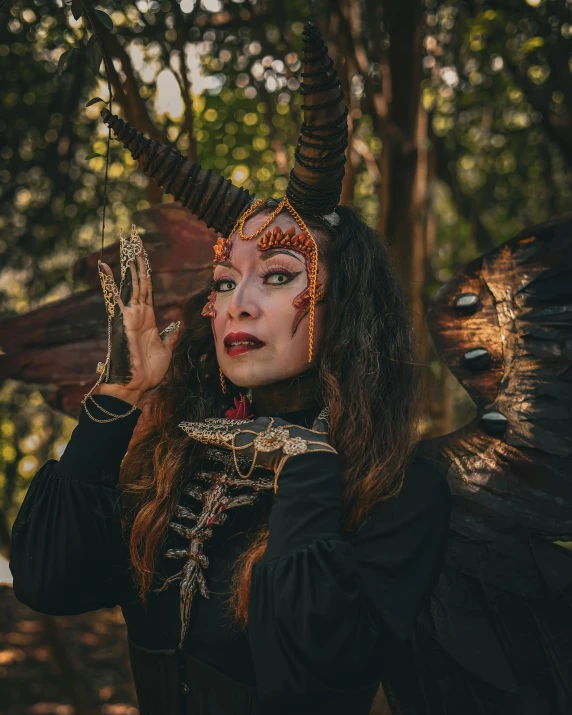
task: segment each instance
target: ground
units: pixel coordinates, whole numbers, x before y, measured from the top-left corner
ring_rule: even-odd
[[[139,715],[129,663],[126,629],[120,608],[104,609],[76,616],[54,617],[42,615],[33,611],[16,600],[11,585],[0,585],[0,715]],[[370,715],[390,715],[381,688]]]
[[[17,601],[10,586],[0,584],[0,690],[2,694],[0,709],[1,715],[139,715],[130,671],[125,626],[120,609],[105,609],[77,616],[53,617],[38,614]]]

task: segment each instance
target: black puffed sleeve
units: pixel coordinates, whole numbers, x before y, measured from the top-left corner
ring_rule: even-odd
[[[82,407],[79,421],[59,462],[49,459],[34,477],[13,526],[10,565],[16,598],[35,610],[55,615],[75,614],[115,605],[129,596],[126,547],[121,538],[119,491],[116,486],[121,463],[142,410],[137,408],[127,417],[108,423],[93,422]],[[95,400],[106,410],[115,414],[125,414],[131,407],[127,402],[108,395],[96,395]],[[110,418],[90,401],[89,412],[98,419]]]
[[[316,453],[292,457],[282,472],[270,520],[269,544],[261,561],[254,566],[249,605],[249,639],[255,666],[260,699],[267,713],[322,712],[325,703],[344,703],[347,712],[370,712],[362,696],[374,692],[389,665],[398,658],[424,602],[433,587],[443,562],[450,512],[450,493],[447,483],[425,458],[416,458],[409,467],[401,494],[376,506],[350,542],[340,538],[340,466],[336,454]]]

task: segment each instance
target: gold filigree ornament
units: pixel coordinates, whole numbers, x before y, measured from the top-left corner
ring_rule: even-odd
[[[234,466],[237,474],[244,479],[248,479],[257,466],[274,471],[274,492],[277,492],[278,478],[289,457],[312,451],[321,451],[337,453],[335,449],[325,441],[304,438],[314,435],[325,435],[326,433],[292,424],[276,424],[274,418],[270,418],[270,422],[263,430],[250,428],[255,426],[253,420],[236,420],[220,418],[207,418],[203,423],[183,422],[178,425],[192,438],[202,443],[231,450],[234,458]],[[245,451],[253,451],[250,468],[246,474],[241,472],[239,459]],[[276,456],[275,465],[270,467],[258,462],[259,453],[280,452]],[[246,435],[252,435],[248,442],[238,445],[237,438],[241,439]],[[297,430],[306,436],[304,437],[294,434]]]
[[[151,267],[149,261],[147,252],[144,248],[140,237],[134,224],[132,224],[131,231],[128,237],[120,229],[120,247],[121,279],[121,285],[123,285],[128,267],[129,261],[134,260],[135,262],[137,258],[142,252],[147,278],[151,276]]]
[[[115,316],[117,297],[121,295],[130,261],[136,261],[138,256],[142,254],[147,277],[151,276],[151,268],[147,252],[144,248],[140,237],[134,224],[132,224],[131,231],[128,237],[120,230],[120,269],[121,281],[118,289],[113,276],[108,275],[103,269],[101,261],[98,261],[98,273],[102,287],[108,321],[107,332],[107,354],[104,362],[97,362],[96,371],[100,376],[89,392],[85,394],[82,402],[89,417],[94,421],[102,423],[108,423],[127,416],[137,409],[135,405],[126,413],[122,415],[117,415],[102,408],[99,404],[95,403],[102,412],[111,416],[111,419],[100,420],[94,417],[88,410],[87,403],[89,399],[93,400],[92,394],[98,385],[109,380],[110,374],[111,349],[112,343],[112,321]]]

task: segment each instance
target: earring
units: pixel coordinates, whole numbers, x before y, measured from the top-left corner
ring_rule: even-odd
[[[223,393],[223,394],[227,394],[226,384],[225,379],[225,377],[221,368],[219,366],[219,370],[221,389]]]

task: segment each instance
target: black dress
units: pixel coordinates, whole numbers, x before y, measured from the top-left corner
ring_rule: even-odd
[[[132,665],[141,715],[351,715],[368,715],[378,684],[399,667],[412,626],[442,567],[449,524],[450,488],[427,458],[417,454],[409,466],[401,495],[376,507],[350,541],[339,538],[340,470],[337,454],[320,453],[292,456],[281,473],[277,495],[271,495],[269,543],[265,555],[253,569],[247,633],[232,625],[226,605],[232,566],[267,513],[263,500],[233,511],[226,523],[217,528],[205,549],[210,563],[205,573],[211,598],[194,597],[189,630],[182,649],[178,648],[181,625],[177,587],[150,596],[145,605],[139,600],[129,573],[127,548],[121,536],[119,492],[116,486],[120,466],[141,411],[137,409],[129,417],[106,424],[93,422],[82,409],[79,422],[60,461],[48,460],[35,475],[14,525],[10,565],[16,597],[36,611],[57,615],[75,614],[120,604],[127,624]],[[102,407],[119,414],[126,411],[127,403],[110,396],[96,396]],[[181,565],[163,557],[158,567],[164,577],[174,574]],[[281,415],[306,426],[308,414]],[[106,418],[93,407],[92,414]]]

